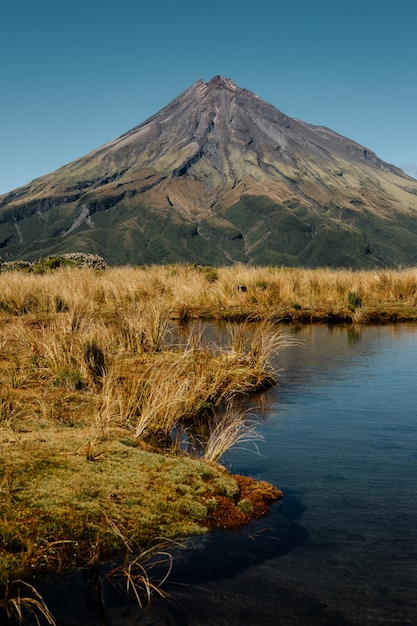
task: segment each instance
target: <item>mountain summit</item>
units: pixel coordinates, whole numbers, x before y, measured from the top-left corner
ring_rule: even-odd
[[[311,125],[287,116],[249,91],[238,87],[228,78],[217,76],[207,83],[199,80],[160,111],[143,123],[87,155],[0,198],[0,254],[7,259],[32,259],[49,254],[79,251],[97,253],[113,264],[138,264],[184,262],[217,265],[239,262],[253,264],[348,267],[376,267],[417,264],[417,182],[395,167],[379,159],[372,151],[324,127]]]

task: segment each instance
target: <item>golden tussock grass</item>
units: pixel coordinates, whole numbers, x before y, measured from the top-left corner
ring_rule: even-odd
[[[95,272],[62,268],[58,271],[39,275],[17,272],[5,272],[1,274],[0,313],[13,315],[32,314],[40,317],[56,312],[71,312],[67,322],[75,328],[79,322],[88,324],[88,315],[116,316],[121,312],[129,330],[129,319],[141,310],[156,307],[182,319],[188,316],[222,318],[243,316],[262,317],[286,316],[302,312],[320,315],[339,315],[343,318],[352,314],[352,304],[349,294],[357,294],[364,312],[377,315],[392,311],[399,315],[403,314],[415,315],[417,304],[417,269],[356,271],[344,270],[234,266],[216,269],[197,266],[170,265],[141,268],[111,268],[103,272]]]

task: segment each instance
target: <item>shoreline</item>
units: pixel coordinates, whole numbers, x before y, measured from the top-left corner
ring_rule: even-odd
[[[190,308],[185,316],[173,316],[173,320],[184,322],[202,320],[216,322],[232,322],[236,323],[268,321],[277,324],[294,324],[298,323],[307,324],[321,323],[338,325],[343,324],[349,325],[356,324],[381,324],[417,322],[417,307],[407,308],[393,306],[391,310],[380,310],[369,308],[360,308],[353,311],[343,310],[338,312],[303,309],[284,308],[280,309],[266,309],[261,313],[255,308],[235,306],[219,310],[211,310],[200,308]]]
[[[0,521],[0,615],[12,615],[18,598],[24,610],[43,605],[35,587],[45,575],[97,564],[117,554],[140,555],[159,536],[169,541],[220,528],[236,528],[268,513],[270,505],[284,497],[277,487],[249,477],[234,476],[218,463],[223,453],[243,437],[255,438],[245,414],[230,404],[240,393],[250,397],[278,380],[272,363],[284,346],[278,325],[323,323],[347,325],[417,322],[417,272],[331,273],[265,268],[210,269],[194,267],[112,268],[105,271],[66,269],[35,275],[13,272],[0,274],[2,293],[0,300],[0,442],[0,495],[3,515]],[[201,327],[208,321],[224,324],[225,345],[204,344]],[[172,321],[178,325],[178,344],[172,344]]]

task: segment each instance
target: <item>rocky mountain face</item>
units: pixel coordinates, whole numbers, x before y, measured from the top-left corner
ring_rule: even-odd
[[[247,90],[239,88],[229,79],[216,77],[207,83],[200,80],[152,117],[120,137],[54,172],[0,197],[0,254],[5,259],[33,259],[50,254],[78,251],[98,254],[113,264],[139,264],[185,262],[214,265],[225,265],[237,262],[267,265],[361,267],[407,266],[417,264],[417,181],[380,159],[370,150],[324,127],[313,126],[285,115]]]

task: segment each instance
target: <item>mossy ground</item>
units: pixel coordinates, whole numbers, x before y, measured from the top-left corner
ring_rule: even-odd
[[[121,430],[109,433],[91,448],[88,429],[43,422],[36,425],[15,425],[13,433],[2,432],[2,515],[0,521],[0,585],[17,578],[26,579],[43,571],[60,570],[73,566],[91,564],[117,553],[139,551],[157,538],[176,538],[204,532],[210,527],[242,524],[254,515],[265,514],[268,505],[280,495],[275,488],[259,485],[248,490],[249,480],[233,476],[220,466],[181,456],[170,456],[142,449],[134,439]],[[243,512],[241,503],[244,499],[254,501]]]

